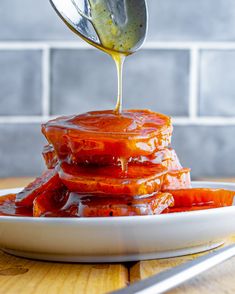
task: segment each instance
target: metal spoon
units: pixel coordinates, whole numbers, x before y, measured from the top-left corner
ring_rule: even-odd
[[[138,50],[145,40],[147,29],[147,17],[148,19],[146,0],[50,0],[50,2],[57,13],[69,28],[90,44],[107,52],[112,51],[128,55]]]
[[[118,290],[111,293],[113,294],[157,294],[164,293],[190,279],[200,274],[221,263],[235,256],[235,245],[230,245],[218,250],[200,257],[196,259],[160,273],[156,275],[141,281],[137,282],[130,286],[124,289]]]

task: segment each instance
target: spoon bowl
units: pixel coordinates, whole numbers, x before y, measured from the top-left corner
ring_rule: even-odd
[[[144,0],[50,0],[50,3],[57,13],[69,28],[90,44],[106,52],[114,51],[127,55],[132,54],[140,48],[145,39],[147,31],[147,21],[148,17],[146,1]]]

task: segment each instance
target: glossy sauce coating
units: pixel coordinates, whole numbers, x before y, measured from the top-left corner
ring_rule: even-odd
[[[48,169],[54,169],[58,162],[58,158],[57,157],[54,149],[52,145],[48,145],[44,146],[42,154],[46,165]]]
[[[15,201],[16,199],[16,194],[8,194],[10,195],[2,196],[0,198],[0,216],[33,216],[32,207],[18,207]]]
[[[197,188],[190,188],[192,189],[188,189],[168,190],[167,192],[172,194],[175,200],[173,208],[175,209],[178,208],[186,208],[186,210],[190,208],[197,207],[209,206],[216,207],[230,206],[233,204],[233,200],[235,195],[235,191],[226,190],[222,189]]]
[[[84,156],[109,156],[129,158],[132,157],[150,155],[158,149],[168,146],[171,140],[172,127],[170,118],[161,114],[155,113],[148,110],[131,110],[123,111],[119,116],[111,111],[103,111],[91,112],[77,116],[63,117],[50,121],[42,126],[42,131],[49,143],[52,144],[59,159],[68,163],[74,163]]]
[[[43,154],[48,170],[30,184],[21,193],[0,198],[0,215],[46,217],[86,217],[146,215],[194,210],[232,205],[234,192],[224,190],[204,189],[191,189],[190,169],[182,168],[175,151],[168,146],[171,139],[172,128],[170,118],[147,110],[129,110],[119,115],[111,111],[104,111],[87,113],[79,116],[59,118],[43,125],[42,129],[48,140],[49,145],[45,146]]]
[[[191,188],[191,182],[190,169],[188,168],[181,168],[183,169],[173,170],[169,170],[167,173],[164,177],[163,183],[162,188],[161,186],[162,191],[171,190],[183,189],[187,188]]]
[[[58,174],[56,170],[49,170],[45,172],[41,175],[41,176],[37,178],[20,192],[21,193],[18,193],[16,198],[16,202],[18,206],[23,206],[28,207],[32,206],[34,199],[45,191],[53,191],[63,186],[63,185],[59,178]]]
[[[34,207],[17,207],[15,201],[16,195],[12,194],[0,197],[0,216],[30,216],[41,217],[95,217],[120,216],[143,215],[191,211],[209,209],[227,206],[231,206],[234,200],[235,192],[221,189],[215,189],[195,188],[191,189],[170,190],[164,193],[158,193],[154,195],[149,195],[137,197],[132,197],[128,196],[117,198],[110,195],[110,197],[97,197],[86,195],[79,195],[75,193],[69,193],[64,190],[57,190],[57,193],[46,192],[37,197],[34,201]]]
[[[147,215],[161,214],[166,208],[173,205],[174,200],[171,194],[167,193],[158,193],[144,197],[131,197],[127,196],[120,198],[110,197],[98,197],[81,195],[74,193],[70,193],[64,205],[56,208],[52,205],[53,203],[49,196],[41,202],[40,211],[38,209],[36,215],[34,212],[34,216],[41,216],[54,217],[58,216],[69,217],[97,217],[120,216]]]
[[[157,193],[148,197],[132,198],[130,197],[118,199],[116,198],[112,198],[108,199],[107,197],[100,198],[88,197],[81,200],[79,207],[78,214],[82,217],[99,217],[122,216],[147,215],[154,215],[161,214],[165,209],[174,204],[174,200],[171,194],[167,193]]]
[[[92,166],[88,167],[73,166],[63,163],[58,170],[60,178],[64,185],[71,191],[79,193],[84,193],[124,195],[133,195],[131,196],[140,195],[151,194],[160,190],[162,185],[164,175],[167,173],[167,168],[161,165],[146,166],[140,165],[128,165],[128,170],[124,174],[119,167],[115,166],[97,167]]]
[[[64,187],[53,191],[46,191],[36,197],[33,203],[33,216],[36,217],[40,217],[48,213],[48,212],[55,213],[56,213],[62,209],[62,208],[67,202],[69,198],[69,191],[65,188]]]
[[[127,160],[127,164],[134,164],[153,165],[157,164],[157,165],[161,164],[166,167],[170,170],[177,170],[182,169],[180,162],[176,153],[174,149],[168,148],[163,149],[159,150],[152,154],[148,156],[144,156],[132,157],[123,160]],[[116,165],[121,166],[121,158],[116,157],[109,155],[105,156],[86,156],[80,157],[75,161],[71,163],[73,164],[83,166],[111,166]],[[53,147],[50,145],[46,145],[43,150],[43,155],[45,163],[48,169],[52,169],[55,168],[59,161]]]

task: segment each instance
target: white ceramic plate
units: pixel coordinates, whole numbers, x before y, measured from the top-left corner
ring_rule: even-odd
[[[214,248],[222,244],[227,236],[235,233],[235,206],[222,208],[198,211],[151,216],[118,217],[106,218],[48,218],[10,217],[0,216],[0,248],[9,253],[19,256],[37,259],[68,262],[118,262],[160,258],[177,256],[199,252]],[[235,190],[235,184],[214,183],[202,182],[194,182],[192,186],[197,187],[226,188],[225,189]],[[0,190],[0,196],[9,193],[16,193],[21,189],[11,189],[9,190]]]

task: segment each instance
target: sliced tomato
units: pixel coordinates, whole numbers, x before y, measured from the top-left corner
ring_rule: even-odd
[[[63,186],[62,182],[61,182],[57,173],[55,170],[47,170],[47,171],[43,173],[40,177],[37,178],[31,183],[22,191],[16,195],[16,203],[18,206],[22,206],[31,207],[33,204],[34,199],[45,191],[49,192],[57,189]]]
[[[180,208],[187,208],[200,207],[201,210],[204,207],[216,207],[231,206],[235,195],[235,191],[226,190],[222,189],[197,188],[196,188],[192,188],[190,189],[168,190],[166,191],[172,194],[174,198],[174,205],[173,209]]]

